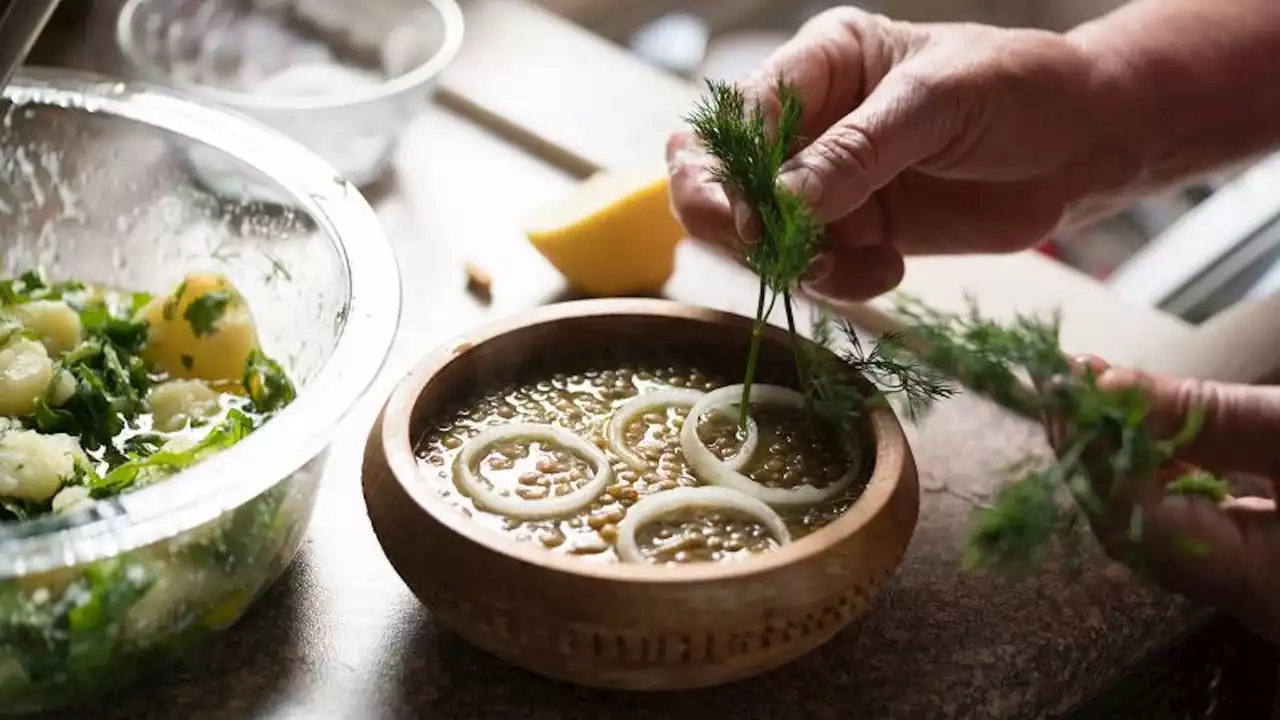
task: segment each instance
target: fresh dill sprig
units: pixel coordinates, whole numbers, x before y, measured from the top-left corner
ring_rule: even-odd
[[[780,79],[776,85],[779,113],[772,127],[760,106],[749,107],[742,89],[724,82],[708,81],[708,93],[695,107],[688,121],[711,155],[719,161],[715,179],[753,210],[760,224],[760,236],[746,246],[745,263],[759,278],[756,313],[744,376],[741,406],[747,407],[757,368],[760,345],[768,318],[781,300],[809,416],[824,428],[848,431],[862,410],[877,401],[882,391],[904,395],[913,412],[952,392],[942,375],[902,356],[891,356],[878,348],[865,352],[851,324],[841,327],[848,346],[843,352],[837,351],[832,323],[822,316],[813,327],[813,344],[807,343],[798,329],[792,290],[808,273],[823,241],[823,228],[799,197],[781,188],[776,180],[782,166],[801,141],[802,102],[796,86]],[[871,392],[858,379],[867,378],[875,384]],[[743,430],[749,415],[740,413]]]
[[[918,343],[916,352],[928,363],[965,383],[973,390],[1033,418],[1057,423],[1059,452],[1053,460],[1019,462],[1009,469],[1010,482],[1004,485],[989,508],[980,509],[966,549],[964,564],[970,568],[990,567],[1017,572],[1037,565],[1055,543],[1068,554],[1068,561],[1078,561],[1088,520],[1107,522],[1112,503],[1128,483],[1148,481],[1175,457],[1177,449],[1196,436],[1203,416],[1194,412],[1173,438],[1155,438],[1146,423],[1152,410],[1146,396],[1136,387],[1117,392],[1100,388],[1096,374],[1087,367],[1075,375],[1059,345],[1059,318],[1044,320],[1021,315],[1004,325],[980,316],[971,298],[968,313],[949,313],[924,308],[916,299],[903,297],[894,304],[907,326],[906,334]],[[1166,485],[1167,493],[1204,496],[1219,502],[1228,494],[1225,480],[1198,471]],[[1134,544],[1141,539],[1144,519],[1136,508],[1123,531]]]
[[[708,80],[708,94],[700,100],[687,120],[713,157],[719,161],[715,179],[754,210],[761,225],[761,235],[747,246],[744,262],[760,277],[756,313],[743,384],[742,407],[747,407],[757,367],[759,350],[766,321],[781,297],[802,378],[808,374],[799,344],[790,289],[808,273],[822,238],[822,229],[799,198],[777,186],[778,172],[800,140],[802,102],[794,84],[778,81],[779,117],[771,129],[760,105],[748,108],[744,91],[732,84]],[[740,413],[742,429],[746,428],[747,413]]]
[[[811,331],[813,343],[806,342],[797,330],[792,289],[808,273],[825,233],[803,201],[776,184],[780,168],[800,141],[803,104],[795,86],[780,79],[776,86],[779,114],[772,128],[759,106],[749,107],[744,92],[731,84],[713,81],[687,121],[718,164],[716,180],[755,212],[761,235],[746,246],[745,264],[759,276],[757,306],[743,384],[742,408],[748,405],[766,320],[781,300],[809,416],[826,428],[847,431],[864,410],[892,395],[904,399],[907,413],[913,418],[953,392],[947,378],[954,378],[1001,404],[1038,420],[1055,418],[1061,427],[1059,452],[1053,460],[1019,462],[991,507],[980,509],[964,555],[965,566],[1019,570],[1037,565],[1055,543],[1071,561],[1078,561],[1091,519],[1101,518],[1124,483],[1145,480],[1172,459],[1177,448],[1197,434],[1199,419],[1193,417],[1176,437],[1155,439],[1145,425],[1151,408],[1138,390],[1116,393],[1102,390],[1091,372],[1073,376],[1059,343],[1060,319],[1017,316],[1004,324],[981,316],[971,301],[968,313],[942,313],[906,296],[895,307],[907,330],[902,334],[883,337],[867,352],[848,321],[840,325],[846,347],[838,350],[835,323],[820,316]],[[1224,480],[1198,472],[1167,485],[1167,491],[1221,499],[1227,494]],[[1134,540],[1142,536],[1143,518],[1136,511],[1126,530]],[[1101,462],[1093,456],[1105,448]]]
[[[834,320],[823,313],[814,318],[811,336],[816,345],[828,352],[810,350],[812,364],[830,363],[830,367],[821,367],[809,374],[814,401],[820,413],[831,423],[838,418],[857,417],[862,407],[890,398],[899,400],[901,408],[910,421],[917,421],[940,400],[953,396],[956,390],[949,378],[904,350],[903,338],[897,334],[884,334],[870,350],[866,349],[853,323],[845,318]],[[839,363],[869,381],[879,392],[870,397],[856,385],[848,382],[832,382],[831,378],[841,378]],[[845,347],[839,349],[836,334],[837,329],[843,338]]]

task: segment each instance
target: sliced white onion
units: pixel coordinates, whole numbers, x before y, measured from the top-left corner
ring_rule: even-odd
[[[624,438],[626,429],[637,417],[655,409],[664,409],[671,406],[682,407],[691,407],[707,394],[702,391],[680,388],[673,388],[644,393],[630,400],[615,410],[606,429],[606,436],[610,447],[617,456],[638,472],[648,471],[651,467],[647,460],[627,445]],[[723,461],[729,468],[740,469],[754,455],[758,442],[758,428],[754,420],[749,419],[746,438],[736,453]]]
[[[601,495],[612,479],[612,471],[609,460],[599,448],[562,427],[540,424],[514,423],[486,428],[466,442],[459,453],[456,471],[457,480],[462,490],[478,504],[488,510],[517,519],[540,519],[571,514],[589,505]],[[474,468],[483,457],[484,451],[500,441],[525,440],[555,443],[565,449],[581,456],[593,465],[594,476],[588,483],[564,495],[531,500],[514,495],[505,496],[481,482]]]
[[[703,486],[699,487],[681,487],[654,493],[643,498],[629,508],[623,520],[619,523],[615,548],[621,561],[638,563],[646,561],[636,541],[636,534],[639,529],[659,517],[677,510],[691,507],[735,510],[761,523],[782,546],[791,541],[790,533],[783,519],[768,505],[743,493],[724,487]]]
[[[853,482],[860,468],[860,448],[855,446],[852,450],[848,470],[836,480],[825,487],[806,485],[793,488],[772,488],[764,486],[723,463],[703,444],[696,431],[699,419],[708,412],[725,407],[734,407],[741,399],[743,385],[732,385],[707,393],[691,409],[681,431],[681,447],[692,470],[705,483],[739,491],[774,507],[797,507],[813,505],[838,496]],[[771,404],[802,408],[804,404],[804,396],[796,391],[776,385],[752,384],[749,404]]]

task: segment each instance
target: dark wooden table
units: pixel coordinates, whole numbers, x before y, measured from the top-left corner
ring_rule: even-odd
[[[442,103],[430,103],[405,134],[392,176],[368,192],[397,250],[405,292],[401,328],[380,381],[349,418],[332,447],[313,523],[299,556],[277,586],[216,643],[164,677],[104,704],[95,715],[127,718],[524,718],[709,717],[762,718],[1028,718],[1060,715],[1168,646],[1206,616],[1182,602],[1132,584],[1119,569],[1097,560],[1077,582],[1050,571],[1014,585],[961,573],[956,562],[973,505],[987,498],[1006,462],[1030,452],[1047,452],[1038,428],[972,396],[958,398],[941,408],[923,427],[910,430],[923,486],[921,522],[904,565],[867,616],[823,649],[771,675],[732,687],[679,695],[631,696],[579,690],[515,670],[439,630],[382,556],[364,511],[358,465],[368,427],[393,384],[420,355],[481,322],[570,296],[557,274],[526,244],[519,223],[531,210],[570,188],[584,168],[482,115],[454,83],[447,82]],[[665,294],[674,299],[750,314],[754,284],[744,269],[688,242]],[[111,70],[109,44],[91,40],[57,48],[61,64]],[[463,265],[476,262],[494,276],[492,303],[485,304],[466,294]],[[472,52],[501,52],[500,43],[477,30],[468,37]],[[591,45],[579,62],[590,65],[603,50]],[[102,29],[102,18],[67,30]]]

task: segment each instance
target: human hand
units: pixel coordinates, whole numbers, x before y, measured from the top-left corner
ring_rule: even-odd
[[[1097,494],[1114,498],[1105,516],[1091,519],[1093,531],[1110,556],[1123,562],[1133,557],[1135,549],[1156,581],[1167,588],[1230,614],[1270,641],[1280,643],[1280,565],[1280,517],[1274,500],[1258,497],[1229,497],[1218,505],[1206,497],[1166,494],[1163,485],[1197,468],[1216,474],[1239,473],[1266,477],[1273,485],[1280,476],[1280,387],[1227,384],[1172,378],[1113,368],[1097,358],[1081,359],[1097,374],[1099,387],[1114,391],[1138,386],[1151,402],[1150,430],[1159,438],[1174,435],[1197,405],[1204,411],[1204,424],[1195,439],[1179,451],[1178,460],[1150,478],[1129,478],[1118,493],[1109,493],[1106,471],[1092,473]],[[1139,539],[1130,537],[1130,520],[1135,506],[1141,510],[1142,531]],[[1050,438],[1056,434],[1050,422]]]
[[[1014,30],[967,24],[906,24],[846,6],[817,15],[741,85],[749,100],[759,103],[772,119],[778,108],[774,90],[778,76],[796,85],[805,105],[803,136],[813,139],[784,166],[779,183],[804,198],[827,229],[824,251],[814,265],[809,289],[835,299],[860,299],[886,292],[901,282],[904,254],[1013,251],[1031,246],[1051,236],[1071,208],[1094,194],[1127,182],[1140,166],[1110,134],[1108,95],[1115,93],[1096,63],[1063,35],[1033,30]],[[692,236],[736,250],[754,234],[750,210],[732,203],[712,177],[713,162],[690,132],[677,132],[667,148],[673,209]]]

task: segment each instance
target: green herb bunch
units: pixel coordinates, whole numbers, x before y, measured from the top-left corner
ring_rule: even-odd
[[[867,397],[844,378],[849,367],[873,380],[883,392],[904,397],[911,417],[954,392],[944,378],[954,378],[999,403],[1038,420],[1052,419],[1059,428],[1057,458],[1041,462],[1030,460],[1016,464],[991,507],[980,509],[965,552],[965,567],[1018,571],[1037,565],[1055,545],[1078,560],[1091,521],[1102,521],[1126,482],[1146,480],[1172,459],[1178,447],[1194,437],[1200,424],[1194,416],[1174,438],[1156,439],[1147,428],[1150,405],[1138,389],[1116,393],[1102,390],[1092,372],[1074,373],[1059,345],[1059,319],[1021,316],[1002,324],[983,318],[972,304],[968,313],[942,313],[904,295],[895,304],[905,332],[881,338],[870,353],[864,351],[850,323],[842,326],[850,349],[838,356],[810,349],[797,339],[791,289],[807,273],[821,245],[824,230],[801,200],[777,186],[777,173],[798,143],[803,107],[795,87],[780,79],[776,88],[780,111],[775,127],[769,127],[760,107],[748,108],[741,89],[714,81],[688,121],[718,164],[717,180],[753,209],[760,222],[761,236],[747,247],[745,262],[760,277],[760,291],[742,401],[745,408],[764,324],[778,298],[782,299],[810,412],[827,423],[844,424],[877,398]],[[1204,495],[1221,501],[1227,492],[1224,480],[1198,472],[1167,485],[1167,492]],[[821,317],[812,334],[819,348],[834,346],[832,323]],[[1135,510],[1127,530],[1135,539],[1141,535],[1142,516]]]
[[[748,107],[745,95],[736,85],[711,80],[708,95],[698,103],[687,120],[719,164],[715,178],[753,210],[760,224],[760,236],[746,246],[745,263],[759,276],[759,288],[750,348],[746,363],[741,407],[747,407],[757,369],[760,345],[768,319],[781,299],[808,413],[824,429],[847,430],[862,409],[882,397],[883,392],[899,393],[908,398],[908,406],[917,410],[952,392],[943,377],[906,357],[890,357],[875,350],[867,354],[850,324],[841,325],[848,348],[841,352],[835,351],[836,339],[832,320],[819,316],[812,331],[816,346],[805,342],[798,332],[792,290],[809,272],[822,243],[823,229],[798,196],[781,188],[776,181],[779,171],[800,141],[803,109],[798,91],[791,83],[778,83],[779,115],[771,125],[760,106]],[[850,368],[877,383],[877,393],[868,393],[851,378]],[[748,414],[739,414],[745,430]]]
[[[972,300],[968,313],[946,313],[927,308],[917,300],[903,296],[894,305],[920,347],[917,351],[932,365],[1001,404],[1057,426],[1057,457],[1049,461],[1025,461],[1010,468],[1010,477],[988,508],[979,509],[963,562],[970,568],[992,567],[1013,571],[1026,570],[1040,563],[1053,545],[1067,551],[1068,560],[1079,560],[1082,541],[1091,524],[1101,527],[1114,525],[1112,507],[1128,483],[1148,481],[1174,458],[1178,448],[1193,439],[1200,427],[1201,415],[1195,412],[1171,438],[1156,438],[1149,430],[1150,403],[1138,387],[1117,392],[1101,389],[1096,374],[1087,367],[1074,371],[1060,348],[1058,317],[1043,320],[1021,315],[1005,325],[980,317]],[[1228,492],[1225,480],[1197,471],[1167,484],[1166,493],[1202,495],[1220,502]],[[1140,506],[1132,509],[1125,530],[1134,543],[1142,538],[1143,519]]]

